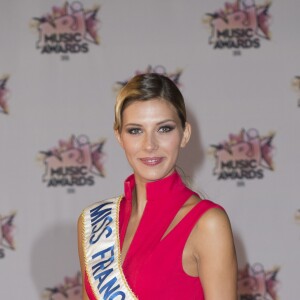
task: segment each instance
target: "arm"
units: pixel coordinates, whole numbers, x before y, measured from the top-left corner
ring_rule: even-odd
[[[78,251],[80,263],[82,278],[82,300],[89,300],[89,299],[86,293],[85,286],[85,279],[84,281],[85,274],[84,257],[83,250],[82,245],[83,247],[82,234],[81,234],[83,230],[82,221],[82,216],[81,214],[78,220],[77,235],[78,233]]]
[[[206,300],[237,300],[237,262],[230,222],[225,212],[220,209],[214,208],[207,211],[197,223],[193,236],[193,242],[194,254],[196,258],[199,275],[203,287]]]

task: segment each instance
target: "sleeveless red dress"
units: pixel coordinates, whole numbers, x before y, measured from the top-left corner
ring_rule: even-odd
[[[182,266],[182,255],[185,244],[193,228],[199,219],[208,209],[217,208],[223,209],[222,207],[208,200],[203,200],[196,204],[182,220],[162,239],[164,234],[177,213],[182,206],[193,194],[198,195],[186,187],[182,181],[178,173],[174,172],[169,176],[163,179],[153,182],[147,183],[146,187],[147,195],[147,203],[141,220],[128,251],[122,267],[128,284],[139,300],[204,300],[204,294],[199,277],[193,277],[186,274]],[[124,184],[125,195],[121,202],[119,220],[120,228],[120,244],[122,249],[124,239],[130,217],[132,205],[132,194],[135,184],[134,175],[127,178]],[[91,300],[93,299],[88,281],[85,280],[87,292]]]

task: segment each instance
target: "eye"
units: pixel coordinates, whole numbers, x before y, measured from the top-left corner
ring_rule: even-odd
[[[164,133],[166,133],[171,131],[175,128],[174,127],[169,125],[165,125],[165,126],[160,127],[158,131]]]
[[[128,133],[132,135],[136,135],[142,133],[142,130],[139,128],[129,128],[127,129],[127,133]]]

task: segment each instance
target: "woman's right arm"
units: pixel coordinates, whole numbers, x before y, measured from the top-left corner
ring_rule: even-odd
[[[77,226],[78,244],[78,251],[80,263],[82,279],[82,300],[89,300],[89,298],[86,293],[85,286],[85,279],[84,281],[85,273],[84,257],[83,248],[83,243],[82,239],[83,225],[83,217],[84,216],[80,215]]]

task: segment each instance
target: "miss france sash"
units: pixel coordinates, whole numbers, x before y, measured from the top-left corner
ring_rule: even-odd
[[[121,263],[119,235],[119,208],[122,197],[117,197],[98,202],[88,207],[82,212],[83,228],[83,248],[86,274],[91,287],[97,300],[125,300],[137,300],[137,298],[129,287],[122,270]]]

